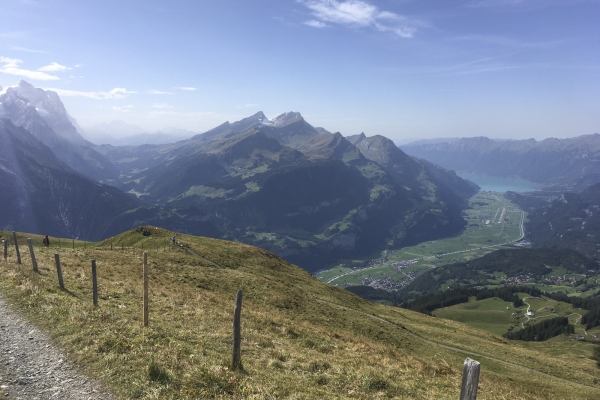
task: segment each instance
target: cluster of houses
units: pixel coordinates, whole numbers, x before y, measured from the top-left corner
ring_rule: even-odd
[[[524,274],[526,275],[521,275],[513,277],[503,277],[500,282],[507,285],[519,285],[533,281],[534,277],[530,274]]]
[[[389,265],[397,271],[400,272],[403,270],[411,266],[419,261],[419,259],[415,259],[415,260],[404,261],[400,262],[394,262]]]
[[[365,286],[369,286],[375,289],[381,289],[390,292],[397,291],[401,289],[409,283],[406,281],[399,282],[387,277],[383,279],[374,278],[374,277],[369,276],[362,279],[362,284]]]

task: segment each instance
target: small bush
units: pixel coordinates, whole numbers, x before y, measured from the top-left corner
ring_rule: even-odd
[[[370,377],[365,380],[364,385],[365,389],[366,389],[370,391],[382,391],[388,388],[388,382],[384,379],[380,377]]]
[[[328,381],[327,377],[323,375],[320,375],[315,378],[315,383],[320,386],[325,385],[329,382]]]
[[[149,380],[163,384],[166,384],[170,382],[171,378],[167,370],[163,367],[158,364],[153,360],[152,360],[148,368],[148,374]]]
[[[308,371],[315,373],[325,371],[331,368],[330,364],[326,362],[312,362],[309,364]]]
[[[271,355],[271,357],[282,362],[286,362],[289,358],[288,356],[281,352],[277,351],[272,351],[270,355]]]
[[[295,331],[291,328],[286,328],[284,331],[285,335],[293,339],[295,339],[299,337],[301,335]]]
[[[284,367],[284,365],[278,360],[272,360],[274,359],[268,361],[270,362],[268,363],[269,367],[277,369],[283,369]]]

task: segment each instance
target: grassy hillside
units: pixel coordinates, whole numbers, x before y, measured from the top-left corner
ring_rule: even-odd
[[[458,304],[450,307],[446,307],[433,311],[434,316],[461,322],[500,335],[505,333],[510,329],[518,330],[523,328],[528,321],[525,315],[529,304],[535,315],[529,323],[533,324],[551,318],[559,316],[568,316],[569,322],[574,325],[576,335],[584,335],[585,326],[581,324],[581,317],[588,311],[576,309],[572,305],[542,296],[539,300],[527,294],[521,293],[519,297],[526,300],[526,304],[516,308],[511,302],[503,301],[499,299],[491,298],[477,301],[473,296],[468,303]]]
[[[368,302],[346,291],[322,283],[306,272],[261,249],[237,243],[177,234],[182,247],[169,247],[172,232],[147,226],[147,237],[141,230],[132,230],[87,248],[36,248],[40,274],[33,273],[27,250],[22,246],[23,265],[16,265],[14,249],[11,245],[8,262],[0,261],[0,293],[31,319],[42,325],[69,354],[70,358],[111,387],[121,398],[163,399],[178,398],[454,398],[458,397],[464,359],[469,356],[482,362],[479,399],[599,398],[598,369],[587,354],[574,357],[548,355],[535,347],[510,342],[499,336],[455,322]],[[245,293],[242,314],[242,360],[245,371],[235,372],[230,369],[231,345],[231,325],[235,293],[239,288]],[[142,328],[142,245],[148,253],[150,272],[150,327]],[[97,260],[100,304],[96,309],[92,305],[90,259]],[[58,288],[53,259],[55,250],[60,253],[67,291]]]

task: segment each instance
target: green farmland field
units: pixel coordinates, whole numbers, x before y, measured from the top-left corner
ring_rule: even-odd
[[[575,335],[585,335],[585,328],[580,322],[581,318],[587,311],[574,308],[571,304],[557,301],[543,296],[538,299],[525,294],[518,294],[527,304],[518,308],[514,308],[512,303],[493,298],[476,301],[473,296],[469,302],[435,310],[433,313],[436,317],[448,319],[464,323],[471,326],[489,331],[499,335],[505,334],[512,325],[515,330],[521,329],[528,319],[525,315],[529,304],[534,315],[530,323],[536,323],[548,318],[560,316],[568,316],[569,323],[575,325]]]
[[[465,219],[467,226],[461,234],[454,237],[433,241],[426,242],[413,246],[385,252],[382,258],[372,261],[374,265],[364,268],[353,269],[342,266],[336,266],[332,268],[318,273],[317,277],[324,281],[337,286],[358,285],[362,284],[362,280],[367,277],[379,279],[390,278],[398,282],[406,282],[416,273],[424,269],[459,261],[465,261],[482,256],[505,246],[521,237],[521,222],[525,215],[518,207],[505,198],[500,193],[486,192],[481,192],[472,197],[469,202],[471,207],[465,211]],[[399,264],[408,261],[414,262],[409,267],[395,268]]]

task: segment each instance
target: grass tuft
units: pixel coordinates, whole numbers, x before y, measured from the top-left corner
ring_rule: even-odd
[[[148,367],[148,378],[150,381],[157,382],[162,384],[166,384],[170,382],[171,378],[169,373],[167,369],[157,363],[153,358]]]

